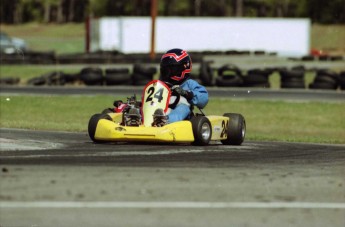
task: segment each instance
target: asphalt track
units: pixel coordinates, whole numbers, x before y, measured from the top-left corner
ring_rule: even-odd
[[[35,131],[3,128],[0,132],[0,166],[1,170],[0,193],[0,226],[178,226],[345,226],[345,145],[245,141],[241,146],[226,146],[216,143],[205,147],[193,146],[186,144],[141,144],[113,143],[93,144],[85,133]],[[296,99],[301,100],[344,101],[342,92],[320,92],[312,93],[301,91]],[[257,94],[256,98],[264,98],[266,91],[254,90],[249,93],[244,90],[238,90],[238,96]],[[44,90],[50,90],[49,95],[61,89],[32,89],[30,94]],[[78,89],[71,93],[77,95],[89,92],[85,89]],[[2,89],[0,93],[21,93]],[[289,90],[287,98],[296,97]],[[109,94],[114,92],[108,87]]]

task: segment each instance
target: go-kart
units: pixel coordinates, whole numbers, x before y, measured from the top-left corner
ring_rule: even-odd
[[[135,95],[127,99],[127,103],[121,105],[114,110],[106,109],[101,113],[95,114],[90,118],[88,126],[88,132],[92,141],[97,142],[152,142],[185,143],[191,143],[195,145],[208,145],[210,141],[221,141],[222,144],[229,145],[241,145],[244,140],[246,131],[246,125],[244,117],[240,114],[234,113],[226,113],[222,116],[218,116],[212,115],[206,116],[200,108],[199,113],[195,113],[193,106],[189,118],[185,120],[167,124],[161,127],[153,127],[153,116],[157,108],[162,108],[166,114],[169,110],[169,103],[171,106],[172,92],[169,86],[165,83],[159,80],[152,80],[144,88],[141,101],[137,101]]]

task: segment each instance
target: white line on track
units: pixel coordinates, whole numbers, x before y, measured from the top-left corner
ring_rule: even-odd
[[[9,208],[130,208],[134,209],[143,208],[171,208],[176,209],[180,208],[191,209],[211,209],[234,208],[261,209],[278,209],[282,208],[299,209],[345,209],[345,203],[333,203],[311,202],[193,202],[189,201],[171,202],[168,201],[164,202],[147,202],[143,201],[131,202],[120,201],[106,202],[97,201],[91,202],[85,202],[53,201],[42,201],[40,202],[0,202],[0,209]]]

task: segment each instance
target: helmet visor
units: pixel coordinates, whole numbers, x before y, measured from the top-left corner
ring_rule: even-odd
[[[182,73],[185,69],[184,65],[182,64],[177,64],[175,65],[168,65],[164,66],[164,65],[160,67],[160,69],[161,77],[163,81],[174,82],[174,81],[176,82],[179,80],[173,79],[171,78],[177,78],[175,77],[180,78]],[[183,79],[182,77],[181,79]]]

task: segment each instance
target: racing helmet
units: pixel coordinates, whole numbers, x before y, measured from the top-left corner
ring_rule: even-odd
[[[190,75],[190,73],[192,69],[192,63],[191,59],[189,55],[185,50],[179,49],[175,48],[177,49],[172,49],[168,51],[161,57],[160,66],[160,79],[165,82],[169,85],[178,85],[182,84],[185,80],[187,80]]]

